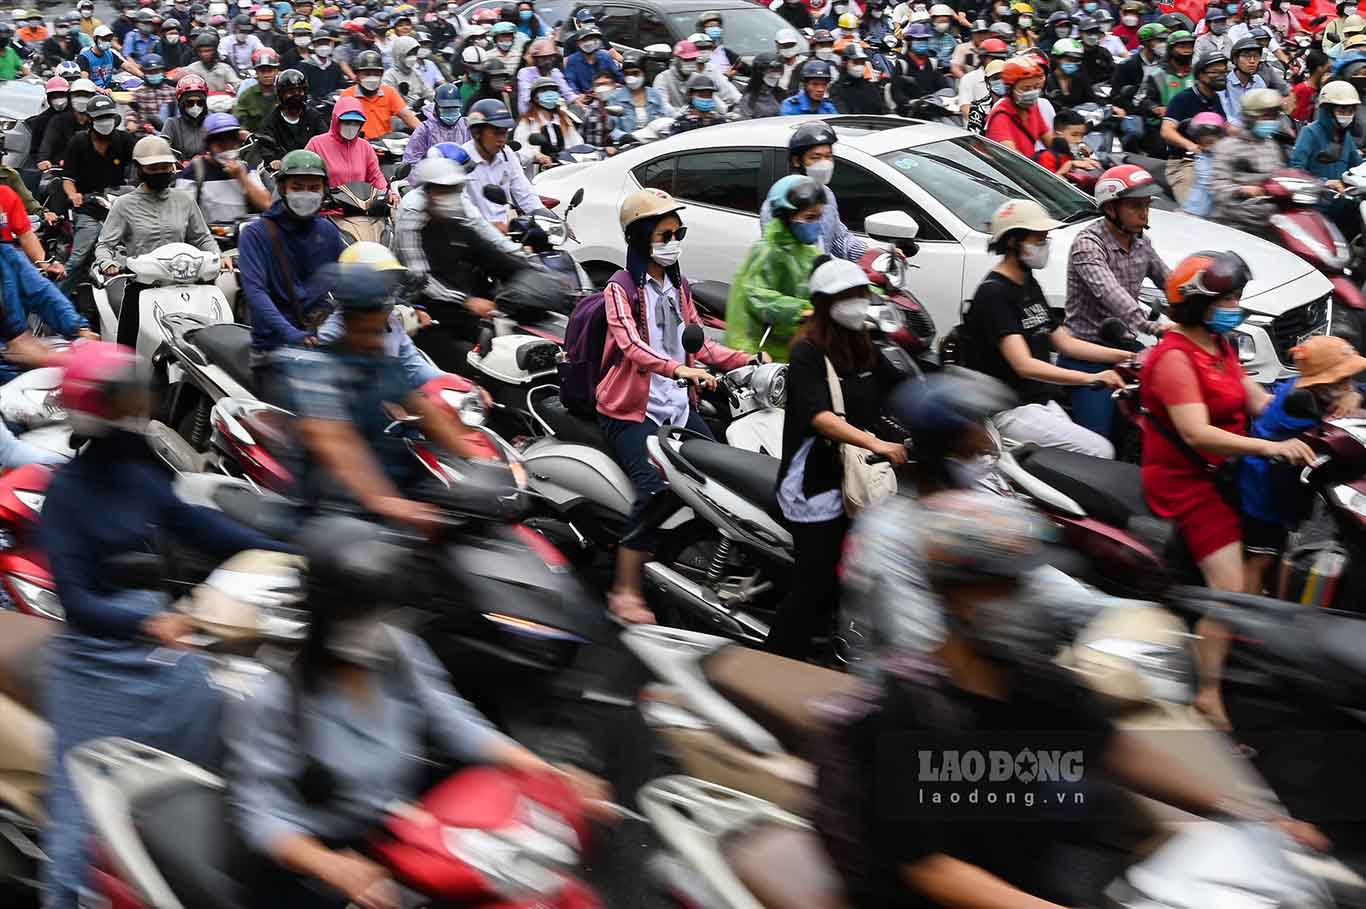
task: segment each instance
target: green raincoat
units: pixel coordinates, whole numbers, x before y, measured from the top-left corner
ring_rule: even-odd
[[[800,243],[781,219],[775,217],[766,225],[762,239],[753,246],[732,282],[726,312],[726,345],[732,349],[767,353],[777,362],[787,362],[790,342],[797,332],[799,317],[810,305],[808,282],[814,261],[821,255],[818,246]],[[769,324],[772,329],[762,349],[758,344]]]

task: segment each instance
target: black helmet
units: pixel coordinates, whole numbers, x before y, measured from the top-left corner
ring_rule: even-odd
[[[1230,58],[1217,48],[1207,48],[1205,51],[1196,56],[1192,69],[1193,74],[1198,77],[1206,68],[1220,63],[1227,64]]]
[[[216,32],[205,30],[198,33],[193,40],[192,46],[196,49],[203,47],[210,47],[216,50],[220,40]]]
[[[1195,25],[1190,18],[1183,14],[1178,12],[1171,12],[1161,16],[1156,20],[1166,27],[1170,31],[1189,31],[1193,32]]]
[[[356,55],[354,60],[353,69],[358,72],[366,70],[383,70],[384,68],[382,55],[378,51],[370,50],[365,50]]]
[[[868,60],[868,54],[860,44],[856,42],[852,42],[845,46],[841,52],[842,58],[846,60]]]
[[[979,430],[989,416],[1018,405],[1017,396],[1010,388],[994,378],[962,368],[951,366],[920,381],[904,382],[893,391],[887,402],[887,413],[911,439],[919,463],[934,468],[972,433]]]
[[[633,69],[643,70],[644,66],[645,56],[639,51],[630,50],[624,52],[622,57],[621,66],[622,70]]]
[[[800,125],[793,133],[788,145],[789,156],[801,156],[814,147],[822,145],[832,145],[836,143],[837,137],[833,128],[824,121],[811,121]]]
[[[278,97],[288,89],[298,87],[307,92],[307,80],[303,73],[296,69],[291,68],[284,70],[277,75],[274,89]]]
[[[1242,53],[1246,51],[1255,51],[1260,55],[1263,49],[1262,47],[1253,36],[1250,34],[1244,36],[1234,43],[1231,49],[1230,56],[1235,59]]]
[[[365,613],[392,603],[398,581],[407,563],[406,550],[393,543],[385,542],[381,537],[382,527],[352,518],[334,517],[311,522],[305,529],[300,540],[300,548],[307,558],[307,580],[310,607],[325,610],[334,615]]]

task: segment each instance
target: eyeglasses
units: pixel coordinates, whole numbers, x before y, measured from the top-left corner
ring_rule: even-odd
[[[681,241],[685,239],[688,229],[685,225],[675,229],[669,229],[662,232],[659,236],[658,242],[663,243],[667,243],[672,242],[675,238]]]

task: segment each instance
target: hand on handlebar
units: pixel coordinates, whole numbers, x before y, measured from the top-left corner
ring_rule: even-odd
[[[147,635],[155,639],[162,645],[169,648],[181,649],[184,647],[180,639],[195,631],[195,625],[191,617],[183,613],[168,611],[154,614],[143,620],[141,630]]]
[[[1263,454],[1270,458],[1281,458],[1293,465],[1309,464],[1317,458],[1317,453],[1306,443],[1298,439],[1290,439],[1279,442],[1268,442]]]
[[[1113,370],[1105,370],[1099,373],[1094,374],[1094,378],[1088,384],[1098,387],[1107,387],[1113,390],[1120,390],[1125,388],[1125,381]]]
[[[400,902],[396,887],[385,868],[350,850],[346,852],[336,853],[325,874],[326,882],[350,899],[352,905],[368,909],[398,909]]]
[[[426,534],[430,534],[443,524],[440,510],[428,503],[416,501],[399,496],[378,498],[372,505],[372,509],[383,518],[405,524]]]
[[[888,442],[878,439],[871,449],[874,455],[885,459],[895,465],[901,465],[907,463],[909,456],[905,444],[898,442]]]
[[[682,365],[676,369],[674,375],[676,379],[688,381],[698,386],[713,390],[717,387],[717,379],[704,369]]]
[[[464,304],[467,309],[474,314],[481,317],[486,317],[492,314],[496,309],[496,304],[492,301],[486,298],[478,297],[467,297]]]

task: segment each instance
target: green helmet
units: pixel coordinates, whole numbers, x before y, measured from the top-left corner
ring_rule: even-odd
[[[1142,26],[1138,32],[1138,40],[1143,43],[1160,38],[1166,35],[1168,31],[1166,27],[1160,23],[1156,22],[1152,22]]]
[[[296,149],[288,153],[281,159],[281,163],[277,178],[282,179],[291,176],[314,176],[326,179],[327,175],[326,165],[322,157],[313,152],[302,149]]]
[[[1169,46],[1184,43],[1194,44],[1196,40],[1195,35],[1187,30],[1181,29],[1170,32],[1168,39]]]
[[[1075,39],[1070,38],[1058,39],[1054,44],[1051,52],[1053,57],[1071,56],[1082,57],[1084,53],[1081,43]]]

